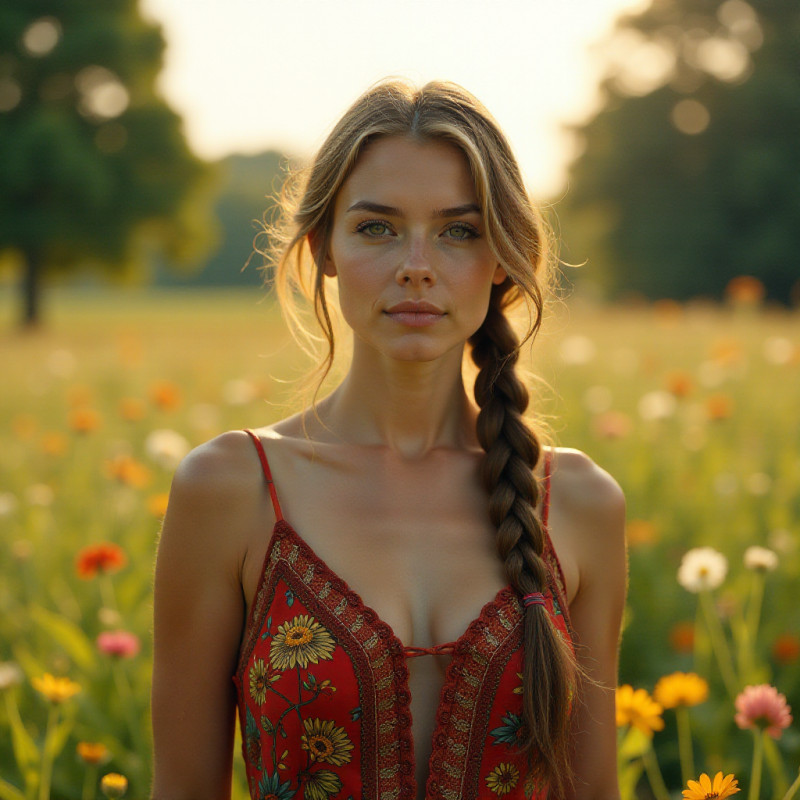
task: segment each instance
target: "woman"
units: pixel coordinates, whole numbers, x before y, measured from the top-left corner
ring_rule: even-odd
[[[453,84],[431,83],[418,90],[396,81],[382,83],[361,97],[337,124],[308,171],[276,267],[276,285],[292,321],[297,286],[305,287],[329,345],[327,372],[335,350],[328,295],[334,289],[354,343],[347,377],[311,411],[258,430],[226,433],[189,454],[176,473],[159,548],[155,580],[155,661],[153,695],[156,800],[229,798],[236,709],[252,798],[385,798],[570,797],[603,800],[617,797],[614,704],[617,647],[625,592],[624,501],[615,481],[577,450],[543,448],[523,418],[529,395],[515,371],[519,342],[505,314],[516,299],[528,302],[531,337],[540,324],[548,262],[541,222],[528,201],[516,162],[495,122],[473,96]],[[472,402],[461,365],[466,351],[478,369]]]

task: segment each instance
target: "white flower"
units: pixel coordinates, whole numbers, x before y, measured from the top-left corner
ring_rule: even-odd
[[[752,546],[747,548],[744,555],[744,564],[747,569],[765,572],[775,570],[778,565],[778,558],[776,553],[769,549],[758,546]]]
[[[18,502],[16,496],[9,492],[2,492],[0,495],[0,517],[8,516],[15,512],[18,506]]]
[[[223,396],[226,403],[235,406],[241,406],[249,404],[256,398],[257,392],[256,387],[249,381],[245,379],[233,379],[226,382],[223,388]]]
[[[692,548],[684,554],[677,576],[679,584],[688,591],[695,593],[705,590],[715,589],[721,585],[727,573],[728,565],[727,560],[723,554],[711,547]]]
[[[790,363],[795,355],[795,348],[791,341],[783,337],[774,336],[768,338],[764,341],[763,348],[764,357],[769,363],[777,365],[784,365]]]
[[[175,431],[167,429],[161,429],[150,432],[145,441],[145,449],[149,457],[161,467],[168,470],[174,469],[191,448],[188,441],[180,434]]]
[[[595,357],[596,351],[596,346],[592,340],[585,336],[579,335],[574,335],[564,339],[559,348],[559,353],[563,362],[567,364],[576,365],[580,365],[588,363]]]
[[[21,669],[16,663],[10,662],[2,662],[0,665],[0,690],[4,690],[21,683],[23,679],[23,674]]]
[[[674,415],[677,404],[675,396],[671,393],[661,390],[656,390],[643,395],[640,400],[638,406],[639,415],[645,420],[656,420],[669,418]]]

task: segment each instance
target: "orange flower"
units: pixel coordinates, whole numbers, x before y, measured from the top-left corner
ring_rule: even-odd
[[[610,439],[624,438],[631,432],[632,424],[630,418],[623,413],[614,411],[607,411],[594,417],[592,424],[595,432],[600,437]]]
[[[706,401],[706,411],[707,415],[710,420],[719,421],[730,418],[733,412],[733,401],[728,395],[722,394],[716,394],[708,397]]]
[[[65,677],[56,677],[49,673],[45,673],[42,677],[35,677],[31,679],[34,688],[55,705],[60,705],[81,691],[80,685]]]
[[[150,470],[143,464],[130,456],[124,455],[120,455],[108,460],[105,465],[108,476],[126,485],[136,488],[145,488],[151,482],[152,476]]]
[[[786,633],[778,636],[773,643],[771,651],[773,657],[778,663],[786,665],[796,662],[800,656],[800,637],[790,633]]]
[[[146,413],[145,403],[138,398],[126,397],[120,401],[119,408],[120,415],[125,421],[135,422],[143,419]]]
[[[694,627],[693,623],[686,621],[675,623],[671,629],[669,635],[670,646],[678,653],[691,653],[694,646]]]
[[[669,373],[666,379],[666,386],[668,391],[676,397],[681,398],[686,397],[691,394],[693,388],[693,382],[691,377],[686,371],[676,371]]]
[[[711,349],[711,359],[721,366],[732,365],[741,361],[743,354],[741,345],[738,340],[730,338],[725,338],[715,341]]]
[[[765,288],[762,282],[756,278],[751,276],[743,275],[734,278],[728,283],[725,290],[725,294],[728,300],[736,305],[747,306],[755,306],[760,304],[763,300],[765,296]]]
[[[665,708],[687,707],[697,705],[704,702],[708,698],[709,686],[707,681],[695,673],[675,672],[669,675],[661,677],[656,684],[653,695],[655,700]]]
[[[649,521],[637,519],[628,520],[626,527],[626,537],[629,544],[633,546],[645,544],[651,544],[658,540],[656,525]]]
[[[168,381],[158,381],[151,385],[150,390],[150,397],[153,404],[163,410],[173,410],[180,406],[182,399],[179,388],[173,383]]]
[[[58,456],[63,455],[67,448],[67,439],[62,433],[55,431],[51,431],[43,434],[40,444],[41,450],[46,454],[52,456]]]
[[[99,427],[101,422],[99,414],[93,409],[85,406],[75,408],[70,412],[68,422],[69,426],[73,431],[83,434],[89,433],[95,430]]]
[[[84,548],[78,555],[76,562],[76,569],[79,576],[83,579],[91,579],[99,572],[109,573],[117,571],[127,564],[127,557],[124,551],[116,544],[106,542]]]
[[[683,800],[723,800],[740,791],[737,780],[732,773],[724,777],[722,772],[718,772],[712,780],[708,774],[702,773],[697,781],[689,780],[687,784],[687,788],[683,790]]]
[[[149,512],[154,516],[158,518],[162,518],[165,516],[168,504],[169,494],[165,492],[156,494],[150,496],[147,501],[147,507]]]
[[[101,743],[80,741],[77,746],[77,752],[79,756],[86,764],[95,765],[104,763],[110,759],[110,753],[107,747]]]

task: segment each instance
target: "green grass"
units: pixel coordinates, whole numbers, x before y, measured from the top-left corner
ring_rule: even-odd
[[[145,797],[149,784],[149,704],[152,568],[159,523],[148,504],[168,490],[172,469],[155,464],[145,451],[146,436],[155,429],[174,429],[193,446],[224,430],[266,424],[294,410],[298,403],[295,382],[309,366],[288,338],[276,308],[258,292],[71,292],[61,289],[46,299],[47,326],[38,332],[16,332],[14,298],[0,293],[0,349],[4,388],[0,400],[0,521],[4,581],[0,582],[0,661],[18,662],[26,676],[12,692],[33,743],[42,745],[48,708],[29,681],[47,670],[79,681],[83,691],[63,707],[75,717],[55,762],[53,798],[81,798],[84,767],[74,755],[77,741],[104,741],[114,757],[100,772],[119,771],[130,777],[130,797]],[[800,709],[799,662],[782,663],[770,652],[778,635],[800,633],[796,588],[800,570],[800,316],[786,312],[711,308],[597,307],[576,302],[557,308],[524,366],[543,378],[549,389],[536,388],[536,408],[549,417],[555,443],[583,449],[617,478],[627,495],[631,527],[629,605],[621,654],[620,680],[651,690],[659,676],[674,670],[705,669],[713,687],[710,701],[694,711],[698,767],[748,773],[751,739],[732,724],[733,710],[700,639],[693,654],[674,648],[670,636],[678,622],[694,622],[696,597],[679,588],[675,576],[682,554],[692,546],[712,545],[729,557],[731,573],[716,597],[733,625],[749,593],[751,576],[740,564],[745,547],[755,543],[779,552],[780,569],[768,575],[754,678],[775,684]],[[76,577],[74,559],[82,547],[101,541],[116,542],[128,553],[128,565],[111,578],[120,618],[110,621],[99,582]],[[95,637],[112,622],[140,636],[143,650],[136,658],[113,665],[96,651]],[[22,787],[6,711],[0,706],[0,778]],[[674,729],[669,726],[653,740],[669,786],[680,786]],[[146,468],[149,478],[137,487],[109,476],[109,465],[123,456]],[[75,408],[89,408],[99,416],[98,428],[82,435],[70,427]],[[779,743],[788,766],[799,762],[800,736],[790,730]],[[175,407],[160,407],[152,397],[158,384],[166,382]],[[124,419],[119,408],[124,399],[142,409],[141,419]],[[130,683],[133,700],[120,703],[121,679]],[[237,798],[245,797],[241,766],[237,766]],[[253,398],[232,396],[250,386]],[[687,392],[670,401],[679,383]]]

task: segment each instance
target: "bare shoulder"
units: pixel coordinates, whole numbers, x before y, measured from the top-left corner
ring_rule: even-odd
[[[552,481],[553,502],[558,504],[562,514],[574,524],[590,523],[594,528],[603,527],[618,528],[624,520],[625,504],[624,494],[616,480],[584,453],[575,449],[557,448],[553,450]]]

